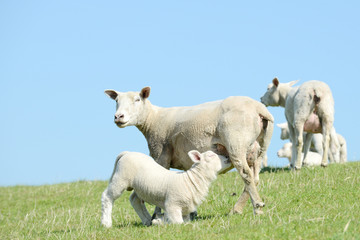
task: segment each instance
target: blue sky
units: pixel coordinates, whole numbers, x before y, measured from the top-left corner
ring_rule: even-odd
[[[282,83],[299,79],[300,83],[314,79],[324,81],[331,87],[335,101],[335,128],[347,139],[349,161],[360,160],[357,119],[360,119],[358,94],[360,87],[360,1],[91,1],[35,1],[0,1],[0,186],[23,184],[31,185],[48,184],[81,180],[107,180],[111,174],[115,158],[121,151],[127,150],[148,153],[147,144],[143,136],[135,127],[117,128],[113,121],[115,103],[102,92],[106,89],[115,89],[119,91],[139,91],[142,87],[151,86],[150,101],[155,105],[166,107],[193,105],[237,95],[249,96],[257,100],[263,95],[267,86],[276,75]],[[285,142],[279,139],[280,131],[276,127],[268,153],[270,166],[282,166],[287,164],[287,160],[278,158],[275,153]],[[285,121],[283,108],[269,108],[277,124]]]

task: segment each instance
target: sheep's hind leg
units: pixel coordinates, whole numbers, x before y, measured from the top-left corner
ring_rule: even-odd
[[[152,221],[151,216],[147,210],[143,200],[138,197],[136,193],[137,192],[133,192],[130,197],[130,200],[131,204],[138,215],[142,221],[143,224],[147,226],[150,226]]]

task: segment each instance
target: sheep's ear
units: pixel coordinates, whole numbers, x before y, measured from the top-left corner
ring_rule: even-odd
[[[299,80],[296,80],[289,82],[288,85],[291,86],[295,85],[298,81],[299,83]]]
[[[115,90],[106,90],[104,91],[106,95],[107,95],[114,100],[117,98],[118,94]]]
[[[189,151],[188,154],[191,160],[195,163],[200,162],[202,158],[202,156],[200,152],[196,150],[191,150],[193,151]]]
[[[272,81],[275,86],[278,87],[279,83],[279,81],[277,77],[275,77]]]
[[[140,94],[141,98],[145,99],[149,97],[150,93],[150,89],[152,88],[148,87],[145,87],[141,90]]]

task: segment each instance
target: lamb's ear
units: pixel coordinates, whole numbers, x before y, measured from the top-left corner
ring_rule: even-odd
[[[275,86],[278,87],[279,83],[279,81],[277,77],[275,77],[272,81]]]
[[[192,150],[188,152],[188,154],[191,160],[195,163],[200,162],[202,158],[202,156],[200,152],[196,150]]]
[[[150,94],[150,89],[152,88],[148,87],[144,87],[141,91],[140,93],[140,97],[144,99],[148,98]]]
[[[107,95],[114,100],[117,98],[118,94],[115,90],[106,90],[104,91],[106,95]]]
[[[288,85],[291,86],[295,85],[298,81],[299,83],[299,80],[296,80],[289,82]]]

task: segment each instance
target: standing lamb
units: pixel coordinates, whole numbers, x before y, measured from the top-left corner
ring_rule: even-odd
[[[208,192],[210,185],[216,178],[218,173],[225,169],[231,167],[231,162],[223,156],[218,155],[211,151],[208,151],[202,154],[195,150],[188,152],[189,157],[194,163],[190,169],[184,172],[177,172],[168,170],[159,165],[150,157],[142,153],[130,152],[123,152],[117,157],[112,175],[108,186],[102,195],[102,215],[101,222],[104,227],[112,227],[112,220],[111,216],[113,204],[116,199],[120,197],[124,190],[135,190],[130,197],[131,203],[136,212],[141,219],[143,224],[148,226],[152,224],[152,219],[145,206],[144,201],[164,209],[165,215],[165,222],[170,223],[182,223],[190,219],[189,213],[194,211],[205,198]],[[159,220],[153,220],[153,223],[160,223]]]
[[[255,214],[262,213],[261,209],[264,205],[259,195],[254,178],[254,174],[247,162],[247,152],[256,141],[260,146],[260,153],[258,157],[262,160],[270,143],[273,130],[273,117],[264,105],[248,97],[230,97],[224,100],[206,103],[195,106],[163,108],[152,105],[148,99],[150,92],[150,87],[145,87],[139,92],[119,92],[112,90],[104,91],[107,95],[116,101],[117,105],[115,116],[115,123],[121,128],[134,125],[143,133],[148,143],[150,154],[158,163],[167,169],[171,168],[187,170],[192,166],[192,162],[187,156],[187,152],[193,149],[203,152],[209,150],[216,152],[219,145],[224,147],[233,165],[238,171],[245,183],[244,191],[240,198],[242,200],[234,205],[233,213],[242,213],[243,205],[242,201],[247,200],[246,196],[250,196]]]
[[[267,106],[280,106],[285,107],[285,114],[288,124],[291,142],[294,143],[292,148],[292,161],[291,166],[296,169],[300,169],[302,165],[302,151],[304,145],[304,158],[305,158],[310,146],[311,140],[313,133],[323,133],[323,152],[321,166],[327,166],[328,158],[328,153],[331,129],[333,128],[334,114],[334,102],[330,88],[324,82],[318,81],[309,81],[304,83],[298,87],[291,87],[298,81],[294,81],[287,83],[280,83],[276,77],[268,87],[267,91],[261,99],[261,102]],[[303,132],[307,132],[305,142],[303,138]]]

